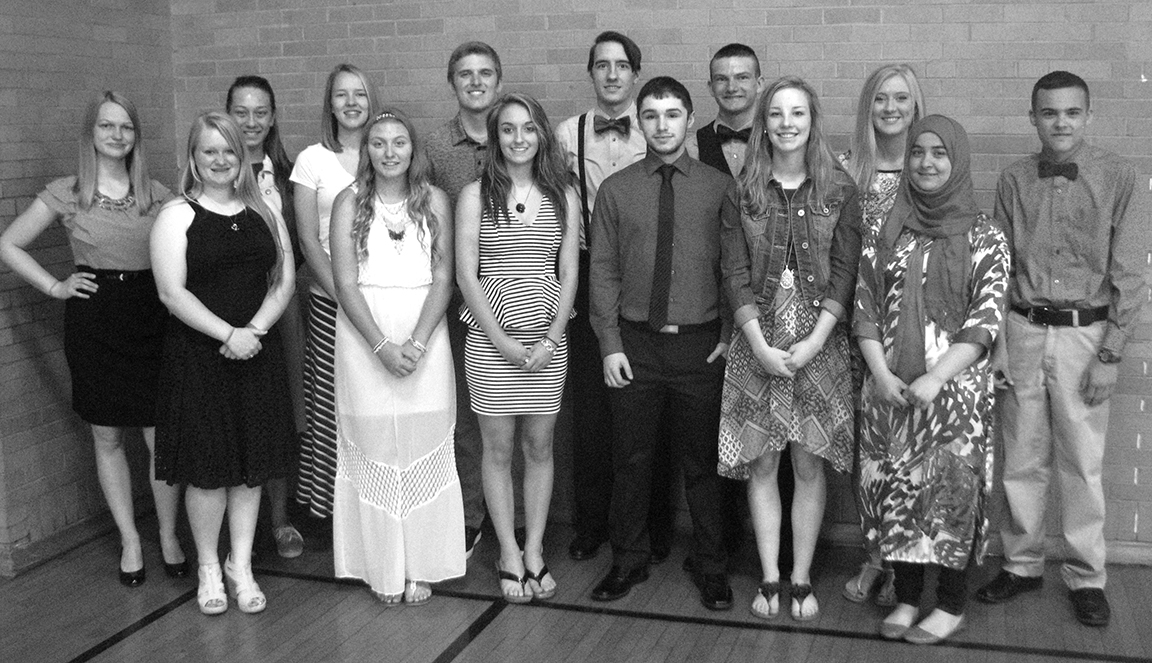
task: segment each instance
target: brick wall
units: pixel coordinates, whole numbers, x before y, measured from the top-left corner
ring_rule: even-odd
[[[1091,130],[1094,142],[1134,159],[1146,177],[1152,170],[1152,38],[1152,3],[1130,0],[1015,2],[921,2],[869,0],[718,0],[694,10],[672,0],[564,2],[555,0],[397,0],[381,3],[346,0],[173,0],[169,3],[89,0],[109,11],[89,10],[73,29],[54,28],[53,39],[73,46],[73,32],[95,48],[111,37],[120,37],[119,49],[146,48],[131,40],[124,21],[100,28],[107,15],[146,5],[145,14],[161,21],[170,7],[170,37],[173,107],[149,109],[145,117],[176,118],[160,127],[181,147],[191,118],[201,109],[221,107],[228,82],[237,74],[255,72],[268,77],[277,91],[282,129],[291,154],[318,140],[320,97],[327,72],[337,63],[351,61],[369,72],[386,102],[406,110],[425,133],[455,113],[455,103],[444,77],[447,55],[458,42],[481,38],[497,48],[505,64],[505,87],[537,95],[555,120],[584,110],[593,103],[585,65],[588,44],[598,31],[615,28],[632,36],[644,50],[643,76],[670,74],[683,80],[694,95],[700,124],[714,117],[715,107],[705,88],[708,57],[729,40],[747,42],[759,51],[767,78],[798,73],[813,82],[821,94],[836,147],[845,148],[856,97],[866,73],[884,62],[908,61],[920,72],[930,110],[959,118],[972,135],[974,177],[982,206],[989,210],[998,171],[1038,145],[1026,115],[1030,85],[1050,69],[1065,68],[1081,73],[1091,84],[1096,117]],[[1152,429],[1152,394],[1145,361],[1152,359],[1152,319],[1146,314],[1122,369],[1121,389],[1114,402],[1108,454],[1109,537],[1114,543],[1152,541],[1152,451],[1139,434]],[[14,108],[24,88],[40,100],[47,89],[89,88],[118,80],[110,63],[88,55],[108,53],[97,49],[67,61],[100,72],[73,76],[74,83],[62,87],[66,67],[42,69],[45,49],[52,62],[67,57],[33,39],[5,42],[0,75],[20,80],[20,85],[0,84],[0,107]],[[17,144],[19,157],[0,156],[0,219],[8,219],[19,207],[12,200],[32,195],[48,176],[72,169],[70,150],[54,141],[36,142],[0,120],[0,145]],[[33,305],[11,301],[43,302],[0,273],[0,335],[0,348],[8,348],[16,307],[33,317]],[[844,480],[834,480],[829,520],[850,533],[854,519]],[[34,17],[0,14],[0,34],[25,34]],[[157,49],[141,70],[163,69],[169,61],[166,49]],[[566,472],[558,474],[556,507],[562,513],[569,485]],[[38,371],[60,362],[58,350],[32,361]],[[139,93],[164,96],[168,89],[167,69],[162,80]],[[37,4],[36,16],[66,5],[56,0]],[[59,315],[54,308],[49,315],[42,328],[58,325]],[[34,163],[13,175],[11,162]],[[9,179],[17,177],[18,194],[9,193]],[[43,127],[44,108],[35,109],[36,122]],[[557,449],[560,472],[568,450]],[[8,49],[20,62],[9,66]]]
[[[234,75],[254,70],[271,79],[280,100],[282,127],[291,153],[317,141],[320,97],[327,72],[337,63],[351,61],[369,72],[385,101],[408,112],[425,132],[455,113],[455,103],[444,77],[447,55],[456,44],[469,39],[486,40],[502,54],[506,87],[537,95],[557,121],[593,104],[585,67],[588,44],[598,31],[615,28],[633,36],[644,52],[642,75],[672,74],[686,83],[693,94],[700,124],[716,114],[705,84],[710,53],[728,41],[742,41],[758,49],[767,78],[796,73],[814,82],[823,99],[835,145],[845,148],[856,98],[866,74],[882,63],[907,60],[920,73],[929,110],[957,117],[972,135],[974,179],[982,206],[989,211],[999,170],[1039,146],[1026,116],[1032,82],[1047,71],[1062,67],[1082,74],[1092,86],[1095,117],[1091,132],[1094,142],[1133,158],[1145,175],[1152,171],[1152,42],[1152,3],[1129,0],[1086,2],[885,2],[878,0],[783,0],[695,3],[713,8],[688,9],[671,0],[569,2],[541,0],[400,0],[383,4],[313,0],[173,0],[177,127],[184,128],[199,109],[220,106],[226,87]],[[1152,385],[1146,371],[1152,355],[1152,319],[1146,314],[1122,368],[1120,390],[1114,401],[1106,473],[1109,508],[1108,537],[1115,542],[1152,541],[1152,443],[1138,436],[1152,429]],[[828,520],[847,536],[856,521],[845,478],[832,480]],[[558,463],[558,509],[566,505],[566,469]]]
[[[76,139],[85,106],[101,91],[110,87],[125,94],[138,106],[144,125],[143,135],[154,177],[168,183],[174,178],[172,77],[169,8],[165,0],[22,0],[0,4],[0,229],[6,226],[52,178],[77,172]],[[107,511],[96,480],[90,433],[70,409],[70,387],[62,349],[62,304],[28,287],[7,268],[0,267],[0,575],[10,574],[29,559],[29,547]],[[36,242],[33,255],[53,273],[61,277],[71,270],[71,256],[62,230],[53,227]]]

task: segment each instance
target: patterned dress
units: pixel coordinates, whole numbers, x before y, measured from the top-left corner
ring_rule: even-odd
[[[993,390],[989,353],[984,355],[946,383],[928,409],[892,407],[877,401],[875,380],[869,375],[864,382],[857,492],[864,532],[870,548],[879,550],[885,560],[939,565],[958,570],[966,568],[973,554],[979,562],[988,548],[986,504],[992,481],[993,451],[991,441]],[[871,239],[865,239],[857,288],[856,323],[877,326],[886,356],[890,363],[903,296],[903,280],[915,242],[922,241],[925,266],[934,242],[905,231],[898,239],[888,265],[884,265],[887,292],[875,293],[876,229],[870,229]],[[1000,325],[1007,284],[1009,257],[1004,233],[982,214],[969,234],[972,261],[971,294],[965,322],[958,333],[978,327],[994,338]],[[926,319],[924,332],[927,369],[931,369],[953,344],[953,336]]]
[[[749,464],[767,452],[784,450],[789,443],[796,443],[809,453],[825,459],[839,472],[851,470],[854,426],[852,381],[843,377],[850,374],[850,352],[845,325],[837,324],[820,351],[791,378],[770,375],[764,370],[743,333],[738,331],[734,334],[727,360],[721,406],[718,473],[726,478],[748,480],[750,472]],[[758,299],[759,323],[769,347],[785,349],[809,335],[817,324],[817,314],[801,297],[797,288],[778,285],[772,301]],[[794,259],[788,267],[799,273]]]

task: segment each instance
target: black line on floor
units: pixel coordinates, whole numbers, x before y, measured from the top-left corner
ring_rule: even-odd
[[[857,640],[875,641],[895,645],[905,644],[886,640],[876,634],[825,628],[796,626],[786,624],[760,623],[725,619],[655,613],[596,606],[563,603],[552,601],[534,601],[527,606],[576,613],[611,616],[673,623],[825,636]],[[1032,656],[1041,656],[1069,660],[1107,661],[1117,663],[1148,663],[1149,659],[1142,657],[983,643],[954,641],[948,640],[935,647]],[[437,663],[450,661],[507,606],[498,596],[436,588],[436,595],[461,599],[494,602],[452,646],[436,659]],[[363,586],[363,581],[270,569],[254,569],[255,574],[333,584]],[[443,657],[464,638],[463,645],[449,658]],[[479,624],[480,628],[473,633],[472,629]]]
[[[92,647],[70,661],[70,663],[81,663],[91,660],[105,651],[145,628],[192,599],[198,594],[195,588],[189,590],[121,630]]]
[[[500,600],[496,600],[468,626],[469,627],[454,640],[432,663],[452,663],[466,647],[479,636],[481,632],[501,614],[508,604]],[[442,590],[440,595],[447,595]]]

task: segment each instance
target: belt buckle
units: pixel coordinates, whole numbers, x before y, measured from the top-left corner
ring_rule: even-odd
[[[114,278],[119,281],[123,282],[127,280],[126,273],[122,271],[121,270]]]
[[[1027,310],[1026,318],[1030,324],[1037,324],[1034,318],[1034,312],[1036,309],[1036,307],[1028,307]]]
[[[1080,313],[1079,309],[1071,309],[1072,325],[1073,327],[1077,327],[1081,326],[1079,323],[1079,313]]]
[[[669,334],[679,334],[679,325],[672,324],[668,324],[660,328],[660,333]]]

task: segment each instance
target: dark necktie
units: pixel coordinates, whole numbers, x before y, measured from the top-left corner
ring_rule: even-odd
[[[630,126],[630,116],[625,116],[612,119],[598,115],[594,115],[594,130],[596,134],[601,134],[607,131],[615,131],[625,137],[629,134]]]
[[[1040,160],[1038,170],[1039,178],[1048,178],[1056,176],[1062,176],[1069,180],[1076,180],[1078,176],[1078,165],[1074,162],[1070,162],[1058,163],[1044,160]]]
[[[658,170],[662,177],[658,208],[658,223],[657,244],[653,272],[648,321],[650,328],[657,331],[668,323],[668,304],[671,282],[674,235],[675,203],[672,177],[675,170],[671,164],[664,164]]]
[[[750,137],[751,127],[739,130],[734,130],[725,125],[717,124],[715,132],[721,144],[728,142],[736,141],[744,143],[747,143]]]

